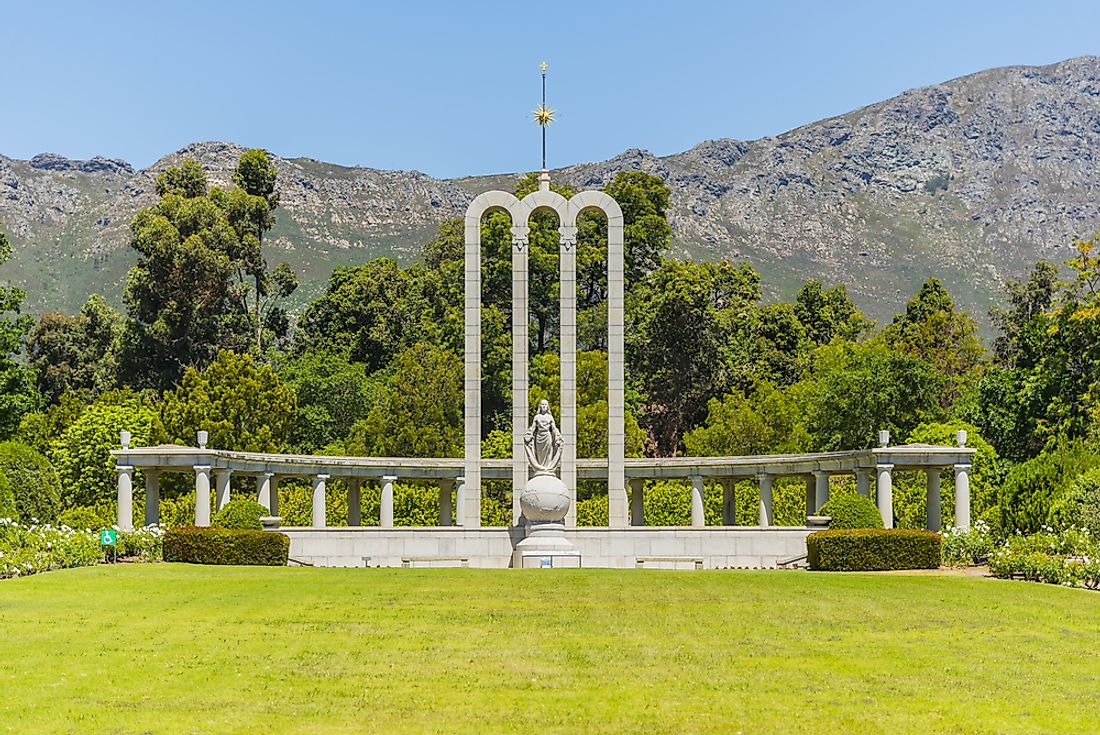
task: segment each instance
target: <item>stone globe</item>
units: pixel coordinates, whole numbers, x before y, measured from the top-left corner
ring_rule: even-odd
[[[520,496],[520,507],[525,518],[529,521],[537,523],[562,522],[570,508],[570,495],[564,483],[553,474],[538,474],[528,480],[526,487]]]

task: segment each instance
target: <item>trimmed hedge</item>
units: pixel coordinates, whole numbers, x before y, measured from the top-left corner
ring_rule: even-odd
[[[916,569],[935,569],[941,565],[942,553],[942,540],[940,535],[929,531],[886,529],[843,529],[812,533],[807,538],[808,561],[810,569],[826,571],[874,571]]]
[[[290,540],[285,534],[264,531],[228,529],[189,526],[169,529],[163,538],[163,557],[165,561],[201,564],[286,566],[288,560]]]
[[[829,499],[818,511],[818,515],[830,517],[829,529],[842,529],[883,528],[882,517],[875,503],[866,497],[858,495],[839,495]]]

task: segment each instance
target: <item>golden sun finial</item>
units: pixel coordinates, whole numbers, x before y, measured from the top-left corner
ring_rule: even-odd
[[[540,63],[540,70],[544,73],[547,71],[548,67],[548,63],[544,61]]]
[[[551,124],[554,120],[555,111],[547,106],[545,105],[540,105],[533,111],[533,119],[539,126],[544,128]]]

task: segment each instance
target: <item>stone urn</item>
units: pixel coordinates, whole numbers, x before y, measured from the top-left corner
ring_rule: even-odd
[[[562,523],[570,507],[570,494],[565,485],[557,476],[547,473],[539,473],[529,479],[519,499],[521,509],[524,517],[531,523]]]

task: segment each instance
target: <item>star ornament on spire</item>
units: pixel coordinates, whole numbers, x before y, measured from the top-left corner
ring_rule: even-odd
[[[547,106],[545,105],[540,105],[533,111],[533,119],[539,126],[544,128],[550,125],[554,120],[555,111]]]

